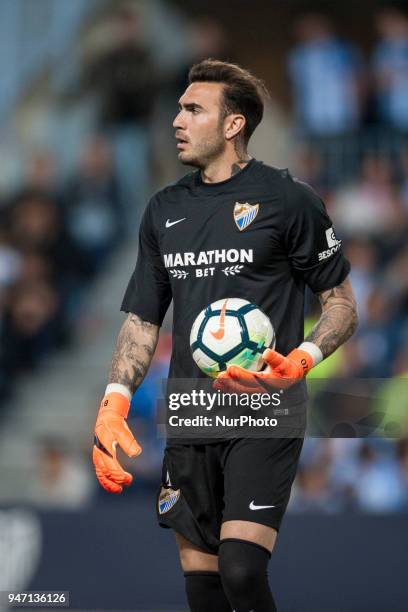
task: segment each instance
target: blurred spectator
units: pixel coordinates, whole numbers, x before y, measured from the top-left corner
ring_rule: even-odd
[[[9,216],[10,220],[9,231],[14,244],[21,252],[36,252],[45,254],[49,254],[49,250],[57,243],[60,220],[56,204],[48,196],[39,192],[29,191],[19,195],[13,203],[11,207]]]
[[[94,136],[84,145],[77,174],[69,180],[64,191],[65,211],[65,217],[68,235],[79,252],[86,267],[86,274],[92,277],[96,273],[103,267],[106,259],[118,243],[125,230],[126,222],[121,204],[119,188],[113,168],[113,162],[109,143],[100,136]]]
[[[49,196],[40,192],[29,191],[19,194],[12,204],[8,212],[9,236],[14,246],[23,254],[35,253],[47,257],[58,275],[62,270],[66,274],[70,273],[74,275],[80,273],[79,261],[75,258],[77,254],[65,231],[62,215],[55,201]]]
[[[397,8],[389,6],[383,9],[377,14],[376,24],[380,39],[374,50],[372,62],[375,82],[379,119],[388,126],[403,132],[408,132],[408,19],[406,14]]]
[[[393,362],[394,358],[399,349],[401,342],[400,330],[402,321],[398,311],[399,304],[393,300],[393,297],[386,288],[376,286],[368,296],[366,308],[366,320],[358,328],[354,336],[349,343],[349,347],[354,353],[352,377],[380,378],[392,376]]]
[[[227,60],[228,51],[227,50],[227,38],[225,30],[219,21],[212,16],[206,15],[194,18],[191,24],[190,36],[191,38],[191,55],[189,63],[190,67],[193,63],[197,63],[209,57],[221,60]]]
[[[386,158],[368,153],[363,159],[361,169],[361,177],[333,194],[330,210],[338,230],[350,237],[356,236],[377,237],[400,228],[402,223],[406,222],[406,217],[403,210],[394,181],[390,161]]]
[[[56,195],[57,187],[56,160],[53,154],[49,151],[45,149],[35,149],[32,153],[27,162],[25,177],[26,184],[26,188],[40,192],[43,192],[52,195]]]
[[[296,157],[294,161],[294,165],[296,172],[296,176],[301,180],[312,186],[314,190],[316,190],[323,199],[325,199],[325,191],[326,187],[323,175],[323,166],[324,166],[321,153],[319,149],[314,147],[312,143],[299,142],[295,152]]]
[[[358,306],[359,318],[359,325],[363,324],[366,320],[367,300],[375,285],[378,272],[378,251],[373,241],[371,241],[364,237],[357,237],[346,242],[345,247],[345,254],[351,265],[350,277]]]
[[[79,286],[81,277],[81,263],[79,257],[64,230],[62,216],[50,193],[31,191],[21,191],[6,212],[3,228],[0,232],[0,263],[3,289],[1,313],[1,335],[2,353],[0,357],[1,378],[11,382],[17,373],[34,368],[56,347],[69,341],[71,326],[69,315],[69,305],[72,293]],[[4,228],[7,224],[7,234]]]
[[[288,68],[293,92],[297,125],[299,132],[310,137],[323,137],[340,135],[353,130],[358,126],[360,117],[359,82],[361,75],[361,61],[359,53],[349,42],[339,39],[335,34],[328,18],[321,14],[309,13],[295,21],[295,33],[297,44],[290,53],[288,60]]]
[[[91,501],[96,486],[93,474],[90,470],[88,461],[82,460],[78,454],[72,455],[67,452],[64,442],[53,436],[53,438],[41,440],[38,445],[38,464],[34,470],[29,489],[27,493],[30,501],[39,506],[45,508],[72,509],[79,509]]]
[[[361,448],[360,453],[360,463],[358,473],[358,486],[355,487],[355,494],[358,508],[363,511],[368,512],[380,513],[398,511],[402,510],[407,501],[407,491],[397,464],[394,457],[377,451],[372,444],[365,443]]]
[[[104,29],[99,43],[89,47],[85,60],[83,81],[85,87],[95,92],[100,102],[100,112],[99,127],[110,135],[114,151],[114,157],[124,200],[128,208],[128,219],[133,222],[127,226],[134,236],[136,232],[137,209],[145,206],[149,182],[149,121],[153,111],[156,86],[155,71],[148,51],[143,39],[143,27],[137,5],[121,5],[109,18]]]
[[[85,261],[81,258],[81,254],[72,242],[64,226],[62,212],[58,208],[56,201],[50,196],[39,192],[29,191],[20,194],[11,206],[8,214],[9,218],[9,234],[13,245],[24,255],[38,255],[45,259],[50,272],[50,280],[60,297],[61,331],[62,335],[66,334],[68,330],[62,331],[65,317],[70,318],[71,301],[78,298],[80,289],[84,281],[84,276],[86,272]]]
[[[7,357],[6,370],[11,373],[34,368],[54,346],[59,332],[58,327],[58,297],[51,285],[44,281],[38,280],[33,280],[18,284],[11,291],[4,317],[4,324],[2,341],[3,347]]]
[[[355,489],[358,484],[358,479],[360,455],[361,448],[364,443],[364,439],[360,438],[336,438],[329,440],[330,454],[330,463],[329,468],[330,484],[331,488],[337,492],[338,496],[342,499],[344,505],[343,510],[356,510],[355,493]]]
[[[160,98],[165,97],[167,104],[170,108],[171,112],[175,113],[177,106],[176,102],[188,84],[188,73],[192,65],[208,58],[216,58],[220,60],[228,61],[228,40],[227,33],[221,23],[217,19],[212,16],[206,15],[201,15],[193,18],[190,22],[188,30],[188,54],[184,57],[184,61],[178,65],[169,78],[165,78],[160,83],[160,88],[158,92]],[[170,129],[173,137],[174,133],[172,126],[172,120],[168,129]]]
[[[385,279],[386,285],[395,297],[396,302],[397,296],[402,310],[408,312],[407,308],[408,296],[408,245],[401,249],[389,263],[386,269],[386,274]]]
[[[290,501],[290,511],[303,513],[314,512],[333,513],[341,510],[341,500],[337,499],[329,485],[328,474],[328,465],[323,462],[317,462],[311,464],[306,467],[301,466],[298,471],[296,482]]]

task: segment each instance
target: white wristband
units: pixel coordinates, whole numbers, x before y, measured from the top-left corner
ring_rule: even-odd
[[[105,391],[105,395],[115,392],[115,393],[119,393],[126,397],[130,402],[132,398],[132,396],[130,390],[124,385],[117,383],[112,383],[108,384]]]
[[[312,358],[313,362],[313,367],[315,366],[323,360],[323,355],[319,347],[313,343],[311,342],[303,342],[297,349],[302,350],[308,353],[309,353]]]

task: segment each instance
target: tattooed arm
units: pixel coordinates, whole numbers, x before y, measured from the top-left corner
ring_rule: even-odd
[[[123,324],[119,334],[109,376],[109,382],[114,388],[109,391],[109,386],[101,403],[95,426],[95,432],[93,451],[93,459],[96,475],[102,487],[112,493],[121,493],[124,486],[129,486],[133,479],[133,475],[124,470],[116,455],[116,449],[118,445],[129,457],[135,457],[142,452],[141,447],[133,435],[126,421],[130,406],[130,398],[141,383],[147,371],[157,344],[159,330],[158,326],[144,321],[136,315],[130,313]],[[115,386],[124,385],[125,389]]]
[[[324,359],[332,353],[348,339],[355,332],[358,322],[357,306],[350,281],[347,278],[343,283],[329,290],[321,292],[318,297],[321,305],[322,311],[320,318],[305,340],[315,344],[321,349]]]
[[[134,314],[129,313],[127,319],[125,320],[119,333],[115,352],[113,356],[112,363],[109,375],[109,383],[118,383],[127,387],[132,395],[140,385],[149,367],[157,344],[159,333],[159,326],[142,320],[141,318]]]
[[[314,357],[306,343],[312,343],[319,348],[324,358],[331,354],[353,334],[357,326],[357,308],[350,281],[347,279],[335,288],[320,293],[319,298],[322,309],[321,317],[300,347],[294,349],[286,356],[281,354],[274,350],[269,348],[264,351],[263,356],[266,366],[261,372],[248,371],[238,366],[229,366],[226,371],[219,374],[214,384],[214,388],[226,392],[248,393],[263,392],[269,387],[278,388],[287,388],[305,376],[314,365]]]

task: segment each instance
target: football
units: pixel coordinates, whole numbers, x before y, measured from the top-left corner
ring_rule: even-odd
[[[259,371],[263,366],[262,354],[266,348],[275,346],[275,335],[273,327],[269,318],[258,306],[246,300],[239,298],[225,298],[212,303],[200,312],[193,323],[190,336],[190,344],[193,358],[199,368],[207,375],[214,378],[229,365],[235,364],[252,371]]]

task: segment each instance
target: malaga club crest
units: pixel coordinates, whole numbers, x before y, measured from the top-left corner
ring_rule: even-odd
[[[159,495],[158,502],[158,510],[160,515],[167,512],[175,505],[178,500],[180,496],[180,489],[175,490],[169,487],[162,487]]]
[[[234,207],[233,214],[234,219],[235,223],[240,231],[242,231],[245,229],[253,222],[257,215],[259,210],[259,203],[255,204],[243,203],[236,202]]]

